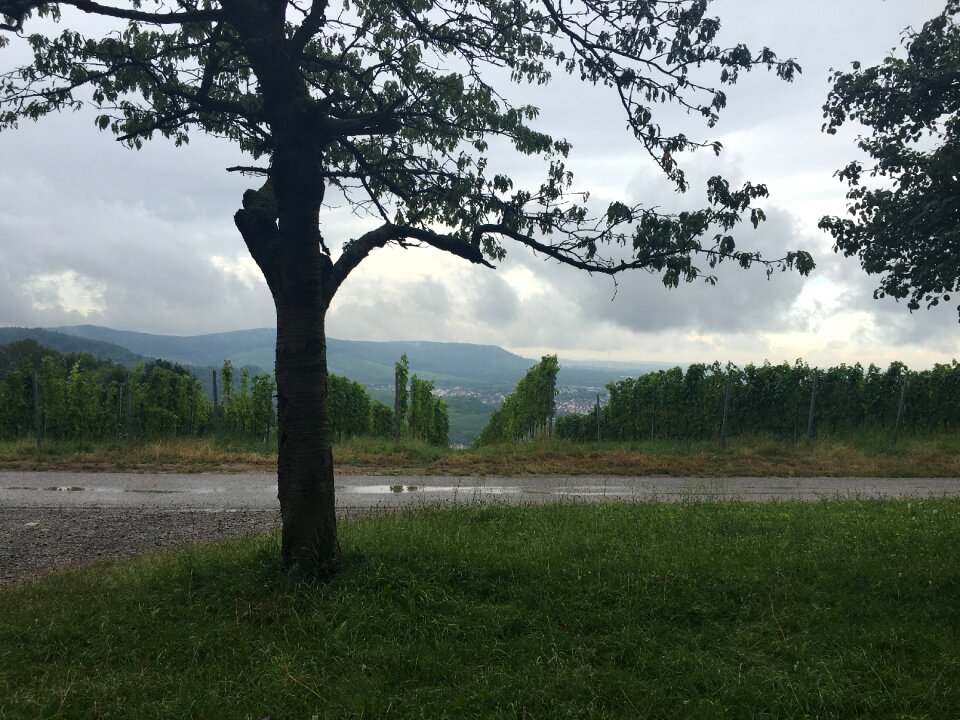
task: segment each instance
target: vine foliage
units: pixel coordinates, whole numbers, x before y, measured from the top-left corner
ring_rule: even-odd
[[[475,441],[475,445],[485,445],[498,443],[514,443],[547,434],[552,430],[552,422],[555,411],[556,380],[560,366],[556,355],[543,356],[539,363],[528,370],[524,377],[519,381],[514,391],[507,396],[500,408],[495,411]]]

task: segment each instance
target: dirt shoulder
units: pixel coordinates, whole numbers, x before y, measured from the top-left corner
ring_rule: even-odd
[[[384,443],[347,442],[334,447],[337,475],[430,475],[445,476],[604,475],[639,476],[660,475],[715,477],[743,476],[810,477],[960,477],[960,438],[945,436],[928,440],[915,438],[899,442],[861,446],[841,442],[797,443],[756,438],[721,449],[714,443],[653,445],[649,448],[634,449],[612,444],[595,447],[552,441],[457,450],[425,446]],[[174,441],[107,447],[50,447],[39,451],[28,443],[0,443],[0,469],[29,471],[198,473],[202,472],[259,473],[276,471],[276,454],[220,447],[209,441]]]

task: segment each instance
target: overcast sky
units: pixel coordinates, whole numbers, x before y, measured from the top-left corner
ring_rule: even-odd
[[[953,304],[910,314],[905,304],[871,298],[877,279],[863,274],[857,261],[835,256],[828,237],[816,228],[819,216],[844,212],[844,186],[831,175],[856,155],[854,129],[830,137],[819,132],[830,67],[847,69],[853,59],[875,65],[897,44],[904,26],[918,26],[943,9],[943,0],[808,0],[804,2],[715,1],[711,11],[722,18],[724,41],[770,46],[782,57],[796,57],[804,72],[789,85],[760,70],[745,76],[729,93],[729,106],[713,130],[667,114],[663,118],[701,139],[722,141],[726,150],[718,159],[705,153],[677,158],[693,181],[692,192],[678,198],[627,131],[612,95],[568,81],[524,92],[523,99],[541,107],[541,127],[575,144],[570,163],[578,187],[600,202],[618,199],[668,207],[700,207],[704,180],[713,174],[768,184],[772,196],[763,203],[769,221],[738,235],[739,244],[773,256],[796,247],[812,251],[818,266],[812,277],[721,268],[719,285],[686,284],[668,292],[657,277],[641,273],[621,277],[616,290],[610,280],[553,264],[508,244],[508,258],[493,272],[429,249],[379,250],[344,284],[331,309],[327,334],[345,339],[399,339],[493,343],[532,358],[548,352],[573,359],[760,362],[803,358],[817,365],[902,361],[917,369],[960,356],[960,327]],[[0,133],[0,325],[45,326],[90,323],[122,329],[184,335],[276,325],[271,298],[231,221],[243,191],[254,182],[223,170],[240,159],[229,145],[197,136],[185,149],[158,139],[139,152],[128,151],[94,128],[90,112],[49,118]],[[344,209],[331,209],[322,219],[324,235],[334,247],[370,226]],[[15,39],[0,51],[0,70],[7,71],[25,58],[24,41]]]

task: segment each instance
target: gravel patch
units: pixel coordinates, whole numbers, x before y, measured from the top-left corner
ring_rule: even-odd
[[[107,558],[129,557],[176,545],[275,530],[281,526],[279,508],[272,510],[208,511],[161,511],[140,509],[132,512],[129,508],[81,507],[0,507],[0,586],[35,578],[60,570]]]

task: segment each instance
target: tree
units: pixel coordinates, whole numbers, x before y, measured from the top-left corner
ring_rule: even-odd
[[[400,441],[408,408],[408,394],[407,381],[409,373],[409,361],[406,354],[402,354],[399,361],[395,365],[394,422],[394,439],[396,443]]]
[[[848,186],[848,218],[823,217],[819,226],[833,235],[835,251],[858,257],[865,272],[882,276],[873,297],[907,298],[910,310],[951,300],[949,293],[960,290],[960,127],[957,120],[960,107],[960,29],[957,24],[960,0],[948,0],[942,13],[926,23],[918,33],[908,28],[902,36],[907,57],[888,56],[881,65],[865,68],[854,62],[852,72],[835,72],[832,77],[833,87],[824,106],[825,131],[833,135],[846,121],[857,121],[871,131],[856,142],[871,158],[869,167],[855,160],[836,173]],[[865,174],[879,180],[874,188],[863,184]]]
[[[409,413],[408,428],[410,436],[437,445],[447,445],[449,429],[448,407],[444,399],[433,397],[434,385],[432,381],[421,379],[415,373],[411,378],[408,394],[409,398]],[[404,361],[407,355],[402,355]]]
[[[274,413],[273,396],[275,388],[275,383],[272,376],[267,373],[255,375],[252,380],[252,421],[254,430],[258,433],[262,432],[266,442],[269,438],[270,428],[274,421]]]
[[[391,408],[385,404],[376,400],[371,400],[370,409],[369,431],[372,436],[380,438],[392,437],[394,430],[394,414]]]
[[[713,125],[727,100],[722,88],[758,65],[789,81],[800,68],[770,51],[716,45],[719,20],[707,14],[708,0],[579,0],[562,4],[554,0],[387,0],[383,2],[314,0],[139,0],[128,5],[87,0],[0,0],[4,29],[13,32],[40,27],[28,40],[34,54],[32,64],[0,75],[0,129],[62,110],[92,108],[96,125],[134,149],[158,135],[183,145],[196,130],[234,142],[257,163],[230,169],[264,177],[261,187],[246,191],[234,221],[273,296],[277,314],[276,370],[279,440],[278,493],[282,510],[282,559],[322,576],[334,571],[338,561],[330,423],[326,407],[325,313],[340,285],[370,253],[387,245],[430,246],[488,268],[505,256],[504,242],[511,241],[578,269],[611,275],[635,268],[660,273],[668,287],[703,275],[697,259],[712,267],[722,260],[807,272],[814,266],[808,253],[794,251],[777,260],[739,249],[730,234],[743,217],[757,224],[764,215],[752,202],[768,194],[764,185],[748,183],[737,189],[718,176],[708,181],[706,208],[675,214],[615,201],[593,214],[584,193],[576,194],[565,161],[571,146],[535,128],[536,107],[510,104],[505,84],[547,84],[555,70],[610,89],[637,140],[680,191],[689,188],[677,157],[702,147],[719,153],[721,145],[663,131],[654,114],[658,103],[673,103]],[[327,194],[378,221],[376,227],[336,248],[321,232],[321,211]],[[546,175],[540,185],[521,189],[496,165],[509,149],[543,161]],[[69,28],[58,35],[30,15],[58,21],[62,11],[100,16],[105,32],[90,39]]]
[[[513,392],[506,397],[500,407],[492,413],[488,422],[474,442],[478,446],[496,443],[515,443],[549,432],[551,421],[555,412],[556,378],[560,368],[556,355],[543,356],[540,362],[529,369],[525,375],[517,384]]]

